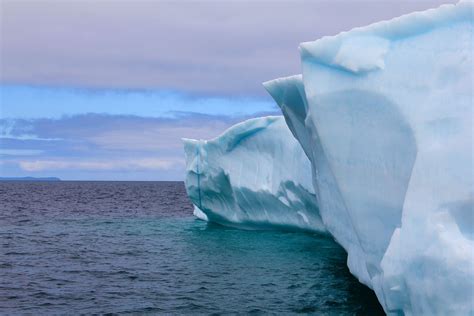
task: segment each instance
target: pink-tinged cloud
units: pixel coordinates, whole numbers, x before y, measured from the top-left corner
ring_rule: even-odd
[[[1,83],[97,88],[132,89],[169,89],[197,93],[228,94],[265,94],[259,83],[270,79],[300,72],[298,44],[303,41],[308,41],[407,13],[438,6],[444,3],[454,3],[458,0],[425,0],[421,1],[393,0],[375,1],[371,0],[319,1],[65,1],[48,0],[30,1],[6,0],[1,2],[0,53],[2,57],[1,74]]]

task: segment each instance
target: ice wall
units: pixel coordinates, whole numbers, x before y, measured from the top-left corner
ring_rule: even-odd
[[[321,221],[315,195],[311,181],[310,162],[286,125],[282,116],[275,116],[248,120],[236,125],[212,141],[184,139],[186,162],[186,178],[185,182],[188,195],[195,206],[195,215],[200,218],[225,225],[248,229],[268,228],[301,229],[315,231],[325,231]]]
[[[348,264],[351,271],[362,282],[373,288],[387,313],[413,315],[466,315],[474,313],[474,225],[473,194],[474,190],[473,63],[473,3],[464,1],[456,5],[446,5],[437,9],[415,13],[300,45],[303,75],[268,82],[264,85],[281,107],[290,128],[302,145],[312,164],[315,191],[317,195],[322,219],[327,228],[348,252]]]
[[[371,286],[370,278],[364,264],[366,255],[360,245],[358,232],[353,228],[355,220],[349,212],[336,179],[325,154],[318,132],[314,125],[305,123],[309,110],[302,80],[302,75],[282,78],[263,83],[265,87],[280,107],[293,134],[300,142],[312,165],[313,184],[317,198],[321,216],[324,224],[327,229],[334,237],[348,252],[348,265],[350,270],[364,284]]]
[[[300,44],[303,74],[266,82],[264,86],[280,106],[289,130],[281,117],[272,117],[250,120],[237,125],[216,139],[209,141],[185,140],[187,167],[186,188],[195,206],[195,215],[203,219],[241,228],[269,228],[278,227],[322,231],[326,230],[348,251],[348,268],[360,281],[373,289],[386,312],[395,315],[474,315],[474,77],[473,1],[463,1],[456,5],[448,5],[359,28],[335,36]],[[302,150],[297,144],[291,134],[300,142]]]

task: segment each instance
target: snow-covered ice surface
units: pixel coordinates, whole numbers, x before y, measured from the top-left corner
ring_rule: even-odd
[[[199,218],[222,224],[246,229],[273,228],[301,229],[315,231],[325,231],[319,212],[312,184],[310,163],[301,147],[288,128],[282,116],[275,116],[248,120],[232,127],[214,140],[198,140],[184,139],[186,162],[186,178],[185,182],[188,195],[195,206],[194,214]]]
[[[277,226],[327,231],[348,251],[348,268],[360,281],[373,289],[386,312],[395,315],[474,315],[474,77],[473,1],[463,1],[455,5],[444,5],[439,8],[415,13],[300,45],[303,74],[266,82],[264,86],[280,106],[291,134],[281,118],[271,117],[248,121],[236,126],[223,135],[211,141],[185,141],[188,193],[196,207],[196,216],[225,224],[246,228]],[[302,149],[292,139],[291,133],[298,139]],[[310,168],[314,191],[309,186]],[[302,157],[302,150],[310,160]]]
[[[352,273],[374,290],[387,313],[411,315],[465,315],[474,313],[474,225],[473,194],[474,190],[473,141],[473,2],[464,2],[408,15],[387,22],[383,22],[300,45],[303,75],[280,79],[265,83],[267,89],[279,104],[293,133],[299,140],[312,163],[315,188],[323,221],[329,231],[348,252],[348,265]]]

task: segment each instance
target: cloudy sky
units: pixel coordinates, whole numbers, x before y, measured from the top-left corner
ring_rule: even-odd
[[[71,180],[182,180],[184,173],[184,161],[180,138],[212,138],[233,124],[247,118],[277,113],[277,108],[261,86],[263,81],[300,72],[298,44],[411,12],[456,2],[448,0],[295,1],[147,1],[0,0],[0,176],[55,176]]]

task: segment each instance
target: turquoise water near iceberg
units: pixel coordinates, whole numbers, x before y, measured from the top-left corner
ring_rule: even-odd
[[[0,314],[142,313],[161,314],[261,314],[265,313],[286,314],[300,313],[324,315],[345,314],[376,315],[382,312],[373,292],[357,282],[346,267],[346,253],[332,239],[324,235],[275,231],[244,231],[210,224],[194,219],[191,214],[192,210],[181,182],[103,182],[9,183],[0,183],[0,214],[2,253],[0,257]]]

